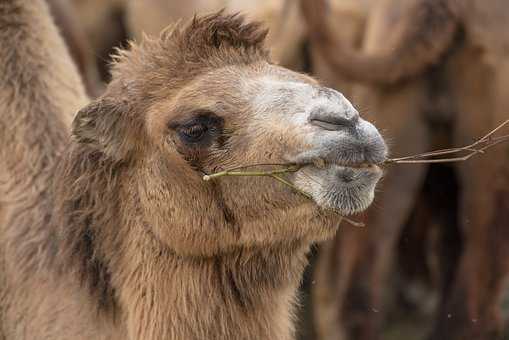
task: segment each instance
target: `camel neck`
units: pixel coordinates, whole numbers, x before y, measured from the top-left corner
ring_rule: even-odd
[[[306,253],[309,248],[309,241],[294,241],[250,248],[238,246],[229,252],[206,257],[182,255],[169,247],[172,240],[159,238],[154,229],[144,218],[135,185],[122,185],[121,179],[129,183],[130,178],[122,166],[104,159],[94,151],[82,147],[75,150],[69,158],[71,166],[65,171],[61,185],[61,223],[65,244],[60,248],[67,249],[68,256],[60,256],[69,268],[80,273],[82,282],[90,291],[90,298],[97,301],[96,305],[105,312],[113,310],[115,316],[121,317],[121,322],[116,324],[133,339],[274,339],[283,340],[292,339],[293,331],[291,319],[296,293],[306,262]],[[83,177],[83,169],[93,169],[99,159],[102,165],[101,172],[91,171]],[[171,224],[165,227],[181,230],[178,225]],[[117,174],[112,178],[106,176],[112,173]],[[71,161],[77,157],[81,162]],[[69,230],[68,225],[76,226]]]
[[[305,247],[291,249],[283,247],[277,249],[255,250],[244,250],[222,256],[203,259],[178,258],[173,254],[158,252],[155,258],[147,253],[140,254],[139,259],[151,259],[146,263],[139,263],[132,268],[127,277],[120,280],[125,284],[119,291],[119,307],[126,311],[128,332],[133,338],[156,339],[293,339],[292,314],[298,286],[306,261]]]

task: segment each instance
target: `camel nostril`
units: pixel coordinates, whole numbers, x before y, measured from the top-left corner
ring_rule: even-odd
[[[358,113],[354,112],[348,112],[340,113],[321,110],[317,110],[312,112],[309,119],[310,123],[323,129],[331,131],[335,131],[352,128],[358,123]]]

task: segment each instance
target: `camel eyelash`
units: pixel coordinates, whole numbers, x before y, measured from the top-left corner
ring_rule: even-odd
[[[169,125],[169,127],[177,132],[181,141],[189,145],[202,146],[205,144],[210,144],[215,137],[220,135],[223,127],[223,119],[219,117],[212,112],[208,111],[199,111],[194,114],[192,118],[181,123],[174,123]]]
[[[168,127],[174,130],[181,128],[190,127],[194,125],[198,125],[201,124],[209,127],[216,126],[223,126],[223,119],[215,114],[214,112],[206,110],[198,110],[194,111],[191,117],[183,118],[177,118],[176,120],[169,122]],[[189,114],[185,115],[189,116]]]
[[[205,136],[208,131],[209,130],[207,126],[202,124],[194,124],[190,126],[185,126],[179,129],[179,133],[182,139],[189,143],[190,142],[195,143],[200,141]]]

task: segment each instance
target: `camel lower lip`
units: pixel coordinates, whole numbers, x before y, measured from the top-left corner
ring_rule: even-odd
[[[293,175],[293,180],[296,186],[301,190],[310,194],[317,205],[324,209],[331,209],[346,216],[355,213],[363,211],[373,202],[375,186],[383,175],[382,169],[376,164],[369,163],[341,164],[334,163],[320,164],[314,164],[314,162],[309,162]]]

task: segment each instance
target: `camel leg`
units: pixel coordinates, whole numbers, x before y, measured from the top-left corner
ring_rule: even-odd
[[[104,87],[101,81],[94,54],[90,45],[88,39],[82,26],[79,21],[79,15],[73,3],[67,0],[49,0],[48,3],[52,15],[69,49],[69,51],[80,72],[89,96],[96,97],[102,93]]]
[[[509,269],[509,249],[506,245],[509,241],[509,147],[501,144],[485,155],[459,165],[461,190],[460,203],[460,224],[463,234],[464,243],[457,274],[450,291],[445,296],[436,326],[430,340],[461,340],[465,339],[490,340],[500,339],[502,325],[500,317],[499,305],[505,280]],[[476,54],[470,54],[470,58],[464,58],[463,72],[456,88],[459,94],[459,111],[456,135],[458,145],[471,142],[472,138],[480,136],[508,118],[509,102],[504,92],[509,81],[509,63],[498,63],[495,71],[473,58]],[[460,68],[462,60],[456,63]]]
[[[435,305],[433,297],[442,296],[444,291],[448,291],[451,281],[455,274],[461,249],[461,240],[460,233],[457,228],[458,192],[458,180],[451,165],[432,165],[428,173],[420,196],[410,219],[402,232],[398,248],[398,271],[401,276],[400,288],[397,294],[409,308],[419,310],[423,313],[429,313],[431,307]],[[409,290],[409,285],[413,286],[423,293],[422,289],[433,289],[434,292],[426,297],[415,295],[415,291]],[[451,141],[440,145],[451,145]]]
[[[509,229],[507,224],[509,220],[509,171],[500,169],[499,163],[502,158],[509,162],[509,148],[501,148],[495,152],[490,153],[490,158],[476,160],[462,166],[461,173],[462,188],[460,222],[463,231],[464,251],[461,257],[456,278],[442,309],[433,339],[459,340],[463,339],[494,340],[501,327],[498,306],[508,268],[509,249],[506,244],[509,240]]]
[[[379,325],[384,313],[382,299],[386,277],[393,259],[394,248],[402,226],[409,214],[422,183],[426,170],[425,166],[401,167],[390,168],[382,184],[374,205],[364,217],[367,228],[357,228],[343,223],[335,240],[324,246],[318,260],[313,294],[315,322],[319,339],[333,339],[338,340],[344,338],[343,327],[353,330],[359,335],[352,338],[375,340],[378,336]],[[361,103],[361,107],[368,107],[377,112],[376,121],[394,142],[392,154],[401,155],[421,152],[428,148],[428,133],[420,111],[424,91],[419,80],[402,88],[373,92],[360,93],[359,98],[370,98],[369,102]],[[407,141],[402,144],[397,141]]]

